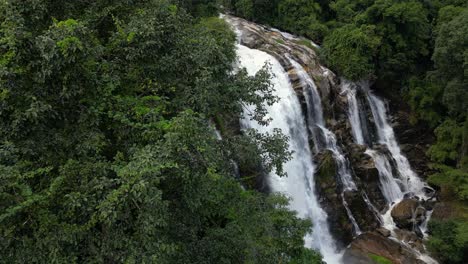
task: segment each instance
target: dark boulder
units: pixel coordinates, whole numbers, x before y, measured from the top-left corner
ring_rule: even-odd
[[[405,199],[399,203],[395,206],[393,208],[391,212],[391,216],[398,227],[411,230],[416,226],[420,224],[425,220],[426,210],[421,204],[421,202],[415,199]]]

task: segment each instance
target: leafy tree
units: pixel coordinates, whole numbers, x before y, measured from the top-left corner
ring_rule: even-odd
[[[179,0],[176,2],[178,6],[182,7],[188,11],[193,15],[197,17],[201,17],[216,16],[219,12],[219,1],[217,0]]]
[[[297,218],[294,212],[288,210],[288,200],[283,196],[262,194],[254,190],[243,189],[234,174],[232,160],[242,161],[240,150],[245,150],[265,172],[272,170],[282,171],[282,165],[291,155],[286,150],[286,138],[278,132],[271,135],[252,132],[227,136],[222,140],[217,139],[208,119],[229,115],[238,118],[245,104],[256,104],[258,109],[250,117],[266,123],[264,105],[276,102],[266,69],[254,77],[249,77],[244,69],[233,75],[235,36],[224,22],[218,18],[192,17],[210,14],[197,8],[213,2],[186,2],[187,6],[177,5],[178,1],[159,0],[122,2],[102,1],[58,1],[14,0],[0,2],[0,238],[0,263],[269,263],[282,259],[287,262],[304,254],[303,237],[310,229],[311,223]]]
[[[372,76],[375,71],[373,60],[373,56],[377,53],[377,49],[381,42],[381,40],[374,32],[375,28],[372,26],[365,26],[357,27],[353,25],[347,25],[333,31],[330,35],[325,38],[322,53],[325,56],[327,63],[338,71],[338,73],[352,80],[357,80]]]
[[[330,9],[334,12],[336,20],[341,23],[353,23],[358,14],[365,10],[370,6],[371,6],[374,1],[366,0],[338,0],[329,2]]]
[[[431,147],[429,151],[429,154],[432,160],[440,163],[457,164],[458,159],[459,155],[459,150],[462,144],[464,130],[462,125],[458,124],[453,120],[447,120],[434,130],[437,137],[437,143]]]
[[[406,99],[416,115],[416,120],[412,120],[416,122],[419,120],[426,120],[431,128],[435,128],[440,124],[444,117],[444,113],[447,111],[440,99],[443,93],[443,89],[439,83],[431,76],[422,80],[417,77],[412,77],[409,81],[409,88],[406,95]]]
[[[410,72],[415,72],[415,68],[422,59],[428,56],[429,52],[427,43],[430,36],[430,26],[427,16],[427,12],[418,1],[377,0],[361,14],[356,17],[356,22],[359,25],[375,25],[375,34],[382,38],[375,61],[378,77],[387,80],[398,79]]]
[[[236,0],[235,5],[236,12],[241,16],[247,19],[253,19],[254,17],[254,4],[253,0]]]
[[[302,0],[281,0],[278,5],[278,13],[281,14],[279,19],[279,23],[280,27],[292,32],[302,35],[307,36],[315,40],[322,39],[326,31],[326,27],[319,22],[319,18],[321,11],[320,5],[314,1]]]
[[[466,114],[468,95],[467,91],[468,81],[467,69],[468,53],[465,48],[468,46],[468,9],[466,9],[449,21],[444,23],[445,19],[440,20],[441,24],[438,29],[434,52],[432,57],[436,68],[435,74],[443,80],[444,86],[443,102],[452,114]],[[446,8],[440,11],[443,12],[448,10]],[[461,12],[458,8],[455,13]]]
[[[458,221],[445,221],[439,222],[432,221],[430,224],[430,229],[433,235],[428,244],[429,249],[437,255],[443,263],[464,263],[467,257],[468,241],[468,226],[466,222]]]

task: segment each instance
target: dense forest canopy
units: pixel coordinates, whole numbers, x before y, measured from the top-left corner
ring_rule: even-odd
[[[19,0],[0,2],[0,32],[0,263],[272,263],[280,258],[286,261],[319,261],[317,254],[304,248],[303,236],[310,231],[310,222],[298,219],[289,209],[286,197],[263,194],[251,189],[243,189],[234,175],[232,160],[236,160],[243,169],[260,166],[267,172],[273,169],[282,172],[282,164],[290,155],[285,149],[286,139],[280,134],[263,135],[251,131],[242,135],[224,133],[225,139],[218,140],[208,119],[217,120],[218,126],[242,114],[244,104],[258,105],[251,117],[263,121],[265,113],[262,104],[276,102],[266,69],[252,78],[243,69],[232,75],[235,37],[224,21],[212,16],[218,14],[215,3],[158,0],[144,1],[108,1]],[[243,160],[236,155],[241,152],[251,154],[249,160]]]

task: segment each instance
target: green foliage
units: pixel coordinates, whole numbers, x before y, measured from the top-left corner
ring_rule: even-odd
[[[241,16],[247,19],[253,19],[254,17],[254,2],[251,0],[238,0],[237,2],[236,0],[235,6],[236,12]]]
[[[375,25],[375,34],[381,38],[381,43],[378,49],[378,53],[375,58],[378,77],[385,80],[390,80],[407,76],[408,72],[414,72],[415,68],[422,57],[428,56],[429,52],[427,43],[430,35],[430,25],[427,18],[427,12],[418,1],[408,1],[378,0],[356,17],[355,22],[359,25]]]
[[[459,156],[459,151],[462,143],[463,135],[464,131],[463,126],[454,121],[455,120],[447,120],[434,130],[437,137],[437,142],[430,148],[428,153],[432,160],[439,163],[449,163],[456,164],[457,160]]]
[[[178,6],[182,7],[192,14],[192,15],[196,17],[200,17],[217,16],[219,9],[218,0],[177,0],[176,2]]]
[[[442,103],[441,100],[443,89],[435,80],[429,78],[422,80],[416,77],[412,77],[409,81],[408,90],[406,94],[406,99],[409,104],[414,112],[417,116],[417,120],[426,120],[431,128],[437,127],[441,122],[446,111],[446,109]]]
[[[381,264],[392,264],[393,262],[386,258],[385,257],[373,254],[369,254],[370,258],[376,262],[376,263]]]
[[[0,3],[0,237],[0,263],[272,263],[280,259],[287,261],[304,255],[303,238],[312,223],[297,218],[288,208],[288,200],[283,196],[262,194],[253,190],[244,190],[234,176],[233,160],[242,163],[243,159],[251,159],[265,172],[276,170],[281,173],[283,163],[290,158],[285,137],[278,132],[268,135],[251,132],[218,140],[208,120],[218,115],[241,116],[245,104],[255,104],[259,110],[248,116],[266,123],[264,106],[275,102],[267,68],[251,78],[244,69],[233,75],[235,36],[221,19],[201,17],[216,13],[211,8],[216,1],[186,1],[180,6],[177,1],[160,0],[123,2],[95,1],[58,1],[14,0]],[[246,157],[239,150],[254,155]]]
[[[302,0],[283,0],[279,2],[278,9],[278,13],[281,15],[278,21],[279,27],[289,31],[315,39],[322,39],[326,31],[326,27],[319,22],[319,18],[321,11],[320,5],[314,1]]]
[[[410,82],[407,98],[418,119],[423,120],[435,129],[436,141],[429,149],[428,154],[434,163],[432,167],[438,171],[429,177],[429,182],[442,188],[444,192],[454,194],[454,198],[464,203],[468,198],[468,187],[467,156],[468,122],[466,121],[467,97],[466,89],[467,85],[467,57],[466,46],[468,45],[467,12],[466,4],[455,1],[448,1],[444,3],[436,3],[439,9],[434,20],[433,34],[435,38],[435,45],[432,60],[434,64],[434,70],[427,72],[425,79],[413,78]],[[449,256],[439,252],[440,257],[447,262],[452,261]],[[440,236],[434,235],[433,243],[441,243]],[[437,251],[435,245],[432,251]]]
[[[453,120],[448,119],[434,130],[437,137],[435,144],[430,147],[428,154],[432,160],[437,163],[433,167],[439,171],[429,177],[429,182],[435,185],[442,187],[447,188],[456,195],[459,200],[468,200],[468,172],[465,153],[467,147],[465,142],[468,135],[467,130],[467,122],[464,124],[459,124]]]
[[[461,8],[452,8],[450,15],[459,14],[458,16],[454,16],[450,21],[446,21],[449,17],[445,13],[446,9],[441,10],[442,19],[439,22],[435,46],[434,53],[432,57],[436,68],[435,75],[441,79],[444,90],[442,101],[452,115],[466,115],[468,96],[467,90],[468,84],[468,53],[466,48],[468,45],[468,11],[467,7],[462,13]],[[457,11],[453,12],[453,9]]]
[[[342,75],[352,80],[357,80],[372,76],[375,70],[373,62],[373,57],[376,53],[381,40],[374,32],[375,28],[372,26],[366,26],[356,27],[353,25],[348,25],[335,30],[329,35],[325,39],[322,53],[325,57],[329,65],[337,70]]]
[[[434,30],[437,35],[438,30],[439,31],[441,26],[449,22],[453,19],[459,16],[465,9],[464,7],[458,6],[449,5],[441,8],[440,9],[437,15],[436,26]]]
[[[308,249],[304,249],[301,255],[300,256],[293,259],[288,263],[293,264],[325,264],[325,262],[323,262],[321,256],[316,252],[312,250]]]
[[[431,231],[432,236],[428,242],[428,249],[440,259],[444,263],[451,263],[455,264],[460,263],[465,263],[468,256],[468,225],[466,221],[431,221],[429,226]]]
[[[466,168],[458,169],[449,166],[441,165],[437,165],[434,167],[440,171],[434,174],[429,177],[429,182],[434,185],[444,187],[450,189],[452,193],[456,195],[457,199],[464,201],[468,201],[468,172]]]
[[[370,7],[374,1],[366,0],[337,0],[335,1],[331,1],[329,5],[331,10],[335,13],[335,18],[338,22],[343,23],[352,23],[358,14]]]

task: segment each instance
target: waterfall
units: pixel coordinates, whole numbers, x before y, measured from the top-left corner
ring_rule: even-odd
[[[375,216],[377,220],[378,220],[380,224],[384,224],[384,220],[383,220],[382,216],[379,211],[375,206],[370,200],[366,192],[363,191],[362,193],[362,197],[365,202],[371,211]]]
[[[332,132],[326,128],[323,115],[322,102],[316,86],[314,82],[302,66],[297,62],[288,56],[288,58],[298,75],[304,88],[303,92],[306,99],[307,108],[309,112],[307,116],[309,120],[308,124],[310,133],[315,134],[316,141],[314,142],[318,149],[318,150],[327,149],[332,152],[338,167],[338,171],[344,190],[355,190],[357,189],[350,172],[349,164],[342,151],[337,143],[336,137],[333,132]]]
[[[349,82],[344,81],[342,84],[342,93],[346,93],[348,101],[348,117],[352,127],[354,140],[356,143],[366,145],[362,130],[367,129],[359,117],[364,115],[363,109],[358,107],[356,96],[356,89],[361,88],[364,92],[372,113],[378,137],[378,143],[385,146],[388,149],[389,155],[368,148],[365,153],[373,158],[376,167],[379,173],[381,191],[385,198],[389,207],[385,213],[381,214],[382,226],[391,231],[392,239],[408,248],[412,248],[411,245],[397,239],[395,233],[396,225],[391,215],[392,208],[404,198],[406,194],[418,196],[423,199],[429,199],[425,191],[430,188],[416,174],[411,168],[408,160],[402,153],[394,133],[393,129],[388,122],[388,117],[385,105],[381,99],[376,96],[370,91],[368,83],[363,83],[358,87],[354,85],[353,89]],[[413,252],[417,255],[419,259],[426,263],[436,264],[437,262],[429,256],[413,248]],[[430,211],[426,213],[426,220],[418,227],[426,237],[427,233],[427,224],[432,213]],[[395,177],[390,160],[394,160],[397,172]],[[365,199],[368,204],[370,204],[369,200]]]
[[[374,159],[375,164],[380,176],[382,192],[387,200],[389,204],[403,198],[404,194],[409,193],[413,195],[417,195],[422,198],[428,198],[425,193],[427,186],[416,174],[411,168],[407,158],[402,154],[394,133],[393,129],[389,124],[385,106],[383,102],[376,96],[370,90],[366,82],[360,86],[363,89],[371,109],[378,136],[378,143],[387,147],[391,157],[388,157],[383,153],[369,149],[365,152]],[[355,142],[359,144],[365,144],[363,137],[363,125],[359,117],[360,113],[364,110],[358,109],[356,94],[357,87],[353,90],[348,82],[344,82],[342,86],[342,92],[346,93],[348,101],[348,115],[351,125]],[[393,174],[389,158],[395,161],[396,167],[398,172],[396,176]]]
[[[350,87],[354,84],[345,80],[342,80],[342,93],[345,93],[347,97],[348,107],[348,118],[351,124],[352,133],[356,143],[363,145],[367,143],[364,137],[364,129],[365,125],[361,120],[361,112],[359,111],[359,107],[356,94],[357,90]]]
[[[395,136],[393,129],[389,124],[387,120],[388,119],[385,106],[383,102],[369,90],[367,85],[365,88],[367,97],[372,113],[377,130],[379,142],[387,147],[396,163],[398,173],[404,188],[403,191],[407,193],[410,192],[413,194],[424,198],[428,198],[424,192],[426,185],[416,174],[412,169],[406,157],[401,152],[401,150]]]
[[[329,230],[326,213],[320,206],[315,189],[314,175],[315,167],[312,161],[312,154],[308,142],[308,131],[303,119],[303,115],[298,98],[293,89],[286,72],[275,58],[264,52],[248,48],[242,45],[238,45],[238,55],[241,66],[246,68],[250,75],[257,73],[266,63],[270,64],[273,75],[272,82],[275,89],[275,95],[281,98],[279,102],[267,107],[268,115],[272,120],[268,126],[262,126],[247,117],[240,121],[243,128],[253,128],[261,132],[270,132],[277,128],[281,129],[284,134],[290,138],[289,147],[293,154],[293,158],[284,165],[288,177],[280,177],[273,172],[269,176],[269,184],[273,191],[285,194],[291,198],[290,208],[296,211],[300,217],[312,219],[314,225],[312,234],[308,234],[305,238],[305,246],[318,249],[327,263],[341,263],[341,256],[338,252]]]
[[[267,178],[270,189],[275,192],[282,193],[291,198],[289,208],[295,211],[299,217],[311,219],[314,225],[313,232],[305,236],[305,246],[319,250],[327,263],[333,264],[346,262],[332,237],[327,218],[328,209],[340,210],[339,217],[346,213],[347,219],[353,226],[354,235],[359,235],[361,231],[353,213],[358,220],[368,219],[360,209],[367,204],[369,214],[374,214],[380,225],[392,231],[389,238],[411,249],[411,245],[405,243],[391,216],[392,208],[405,198],[417,196],[427,200],[427,187],[411,168],[407,159],[403,154],[390,124],[384,102],[370,91],[368,82],[354,83],[343,80],[341,95],[345,95],[348,103],[347,113],[354,142],[368,148],[364,153],[373,159],[379,178],[375,183],[373,172],[360,178],[359,185],[354,182],[352,168],[346,155],[340,140],[327,125],[321,95],[308,71],[296,59],[300,60],[302,64],[313,65],[312,73],[322,72],[320,77],[331,79],[333,74],[322,66],[314,64],[315,54],[299,47],[295,36],[233,17],[226,16],[226,20],[231,24],[238,37],[238,48],[239,65],[245,68],[250,75],[254,75],[266,64],[270,65],[273,76],[271,81],[274,87],[274,94],[280,98],[279,102],[266,107],[268,119],[272,120],[266,127],[245,116],[241,121],[241,129],[253,128],[264,134],[279,128],[289,139],[289,149],[293,154],[292,159],[283,165],[288,177],[279,177],[273,170]],[[336,181],[339,189],[337,195],[324,197],[327,202],[329,197],[332,207],[323,209],[320,197],[316,192],[314,155],[324,152],[334,159],[336,167]],[[372,164],[365,158],[358,171],[372,169]],[[428,263],[430,258],[415,250],[414,254]],[[365,177],[373,182],[369,184],[372,201],[368,197]],[[351,146],[350,151],[361,155],[363,148]],[[298,97],[293,87],[300,81],[301,93]],[[359,209],[359,213],[351,211],[348,202]],[[417,228],[423,231],[427,230],[427,221]],[[382,201],[387,205],[384,212],[379,211],[382,207]],[[252,106],[247,106],[246,113],[253,111]],[[333,212],[333,226],[337,226],[335,216]],[[375,223],[370,226],[364,224],[366,230],[373,227]],[[271,50],[271,55],[260,50]],[[361,197],[365,204],[355,199]],[[365,191],[357,188],[362,186],[366,187]],[[302,106],[299,98],[304,100]],[[429,218],[431,212],[426,212]],[[256,47],[252,49],[245,46]]]
[[[313,140],[314,144],[314,151],[317,153],[322,149],[327,147],[327,142],[324,142],[322,134],[326,129],[324,120],[321,99],[320,95],[314,82],[300,64],[287,55],[289,61],[295,70],[297,74],[300,79],[303,89],[303,93],[306,103],[308,112],[306,116],[307,120],[308,128]]]
[[[308,111],[307,116],[309,130],[313,136],[314,143],[316,151],[317,152],[323,149],[327,149],[332,152],[335,161],[337,166],[337,173],[343,186],[343,189],[341,194],[342,202],[349,219],[352,223],[355,235],[359,235],[361,231],[344,197],[344,191],[355,191],[357,188],[353,180],[348,160],[347,160],[339,146],[338,146],[335,134],[326,128],[323,113],[321,98],[316,86],[312,79],[302,66],[288,55],[287,57],[297,74],[301,82],[303,89],[303,93],[305,98]]]
[[[387,156],[383,153],[368,148],[365,153],[374,159],[375,166],[379,173],[380,189],[389,207],[386,212],[379,217],[382,221],[382,225],[389,230],[393,232],[396,226],[391,215],[391,210],[397,203],[403,199],[405,190],[402,188],[403,184],[398,184],[398,179],[394,177],[391,164]],[[367,145],[364,139],[364,135],[363,130],[365,129],[365,125],[360,116],[365,115],[364,111],[359,106],[357,102],[357,92],[358,86],[345,80],[342,80],[342,93],[346,94],[348,102],[348,118],[351,124],[354,140],[358,144]],[[379,116],[381,123],[387,116]],[[367,83],[363,83],[363,86],[367,87]],[[366,203],[370,204],[370,201],[367,199]]]
[[[341,150],[338,146],[336,140],[336,136],[332,132],[321,125],[317,125],[321,130],[326,142],[326,148],[332,152],[337,165],[338,170],[338,174],[340,177],[341,182],[343,186],[344,191],[351,191],[358,190],[353,180],[349,166],[349,162],[345,157]]]
[[[391,164],[387,158],[380,153],[371,149],[367,149],[365,153],[373,158],[376,167],[379,173],[380,183],[380,187],[385,198],[388,204],[390,204],[396,201],[403,199],[404,196],[399,185],[398,186],[397,180],[393,177]]]

